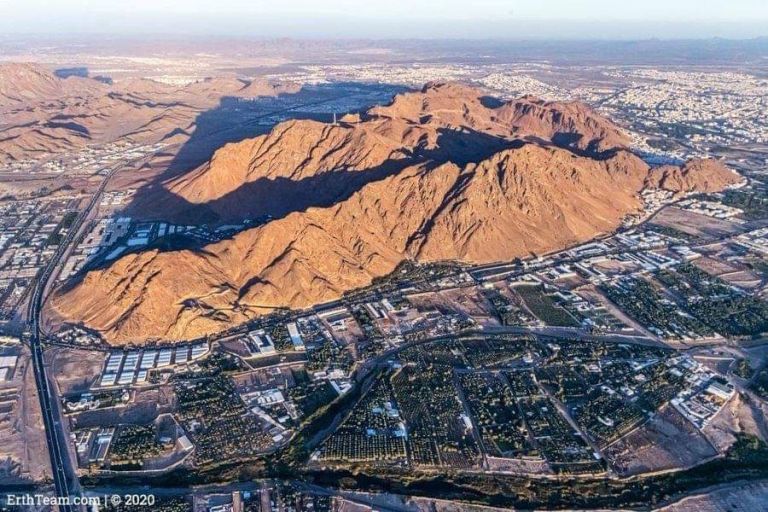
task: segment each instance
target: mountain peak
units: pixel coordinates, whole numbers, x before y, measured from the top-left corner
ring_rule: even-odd
[[[93,271],[56,292],[46,310],[50,323],[80,322],[103,333],[110,342],[120,344],[151,339],[181,340],[215,332],[277,308],[303,308],[331,300],[393,271],[404,258],[420,261],[456,260],[467,263],[488,263],[557,250],[615,230],[626,216],[639,213],[644,205],[639,194],[648,187],[680,191],[720,189],[740,179],[722,166],[699,162],[654,170],[625,148],[626,136],[612,123],[580,103],[544,102],[527,97],[507,102],[489,101],[480,90],[452,84],[437,84],[397,96],[389,105],[370,109],[360,122],[340,125],[297,120],[280,123],[269,134],[222,147],[208,163],[165,184],[162,196],[144,204],[161,204],[169,215],[174,197],[192,213],[203,210],[223,221],[269,216],[274,220],[198,251],[148,252],[123,256],[110,267]]]

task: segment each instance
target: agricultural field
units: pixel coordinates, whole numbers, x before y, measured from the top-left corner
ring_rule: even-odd
[[[456,468],[469,468],[477,465],[480,452],[471,433],[472,428],[463,419],[464,412],[454,384],[452,368],[438,365],[430,366],[415,364],[405,366],[392,377],[392,387],[403,418],[408,428],[408,446],[412,464],[416,466],[440,466]]]
[[[530,441],[523,418],[514,396],[511,390],[499,375],[480,373],[459,373],[458,378],[463,394],[471,412],[474,423],[478,426],[485,452],[493,456],[514,458],[538,455]]]
[[[390,383],[386,377],[381,377],[373,387],[355,407],[340,426],[325,442],[321,448],[318,458],[325,461],[385,463],[404,463],[406,459],[406,432],[395,401]]]
[[[660,271],[656,277],[678,297],[682,305],[697,319],[714,331],[727,336],[754,336],[768,331],[768,302],[730,285],[720,279],[705,272],[694,265],[686,263],[675,268]]]
[[[669,411],[673,401],[695,401],[713,381],[713,375],[689,357],[675,357],[675,350],[659,346],[541,336],[500,334],[466,334],[407,346],[380,367],[374,384],[357,401],[338,426],[315,451],[314,460],[323,466],[382,466],[430,470],[440,467],[457,470],[478,468],[563,474],[603,474],[613,462],[620,471],[632,472],[638,467],[653,467],[649,461],[633,462],[625,442],[606,461],[600,452],[650,422],[661,409]],[[681,439],[690,432],[692,437],[701,440],[700,425],[673,410],[668,415],[673,418]],[[667,464],[682,463],[706,452],[706,441],[699,448],[693,447],[690,454],[669,452]],[[660,419],[635,436],[640,440],[662,435],[667,424]]]
[[[195,462],[199,465],[217,464],[222,462],[247,458],[264,452],[272,446],[272,440],[261,421],[247,409],[228,376],[218,375],[214,377],[192,381],[183,381],[176,384],[175,391],[178,398],[177,418],[195,445]]]
[[[657,335],[667,339],[693,339],[715,335],[713,329],[696,318],[680,310],[675,303],[663,296],[648,282],[641,278],[623,278],[614,284],[601,286],[601,291],[625,313]]]
[[[533,285],[518,285],[513,288],[514,292],[519,295],[526,306],[531,312],[535,316],[546,325],[570,327],[577,327],[581,324],[563,308],[556,303],[552,296],[546,293],[541,286]]]

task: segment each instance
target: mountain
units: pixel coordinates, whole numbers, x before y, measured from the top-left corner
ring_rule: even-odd
[[[77,77],[59,78],[43,67],[33,64],[0,64],[0,115],[4,121],[0,125],[0,163],[48,156],[54,154],[81,150],[90,145],[102,144],[117,140],[139,143],[182,142],[188,139],[196,129],[198,116],[217,107],[223,97],[248,98],[298,92],[298,87],[293,84],[276,84],[259,79],[247,80],[234,77],[209,78],[183,86],[174,86],[146,79],[128,79],[109,85],[90,78]]]
[[[151,194],[141,198],[133,208],[144,215],[174,220],[180,223],[214,222],[225,223],[268,215],[275,217],[309,206],[331,205],[371,179],[379,179],[398,162],[411,164],[418,161],[440,162],[449,160],[459,165],[472,161],[476,162],[512,144],[528,141],[596,154],[628,147],[629,140],[620,129],[581,103],[546,102],[529,97],[507,103],[483,96],[482,91],[453,83],[427,84],[422,91],[398,95],[390,105],[373,108],[358,119],[351,117],[335,125],[304,121],[285,122],[264,136],[227,145],[220,149],[208,163],[165,184],[161,194]],[[295,186],[296,182],[310,183],[314,186]]]
[[[679,167],[673,166],[664,166],[653,169],[649,174],[646,184],[647,188],[654,188],[668,190],[676,192],[695,191],[708,193],[720,191],[733,183],[733,177],[731,173],[723,172],[723,167],[719,162],[711,160],[693,159]]]
[[[105,85],[97,81],[79,77],[59,78],[42,66],[22,63],[0,64],[0,108],[21,105],[33,102],[48,101],[77,92],[91,94],[104,89]]]
[[[739,176],[714,162],[693,162],[681,168],[652,169],[626,148],[627,139],[618,127],[579,103],[546,103],[529,97],[506,103],[484,97],[480,91],[453,84],[431,84],[421,91],[397,96],[391,104],[336,124],[289,120],[263,136],[222,147],[208,164],[167,182],[164,190],[190,211],[205,210],[220,221],[262,214],[272,215],[274,220],[198,250],[163,252],[152,250],[124,256],[107,268],[94,270],[57,291],[46,306],[48,324],[82,323],[101,332],[111,344],[140,343],[151,339],[181,340],[217,331],[279,307],[302,308],[338,298],[343,292],[369,284],[376,277],[388,274],[405,258],[420,261],[456,260],[468,263],[485,263],[550,252],[616,229],[625,217],[642,211],[641,191],[661,187],[676,192],[720,188],[740,181]]]

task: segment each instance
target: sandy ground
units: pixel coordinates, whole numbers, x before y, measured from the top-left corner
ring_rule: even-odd
[[[135,391],[130,403],[124,406],[93,410],[80,413],[71,417],[71,424],[76,428],[95,427],[103,425],[128,424],[147,424],[156,420],[159,415],[173,412],[175,404],[175,395],[170,386],[161,386],[157,388]]]
[[[768,482],[743,483],[714,490],[708,493],[687,497],[675,503],[657,510],[661,512],[754,512],[768,510]]]
[[[542,459],[508,459],[492,457],[486,457],[491,470],[521,475],[544,474],[551,474],[552,471],[546,461]]]
[[[739,231],[739,226],[732,222],[714,218],[701,214],[683,210],[676,207],[668,207],[659,212],[653,220],[654,224],[670,227],[694,236],[715,237],[732,234]]]
[[[702,431],[714,446],[721,452],[727,450],[735,441],[735,433],[743,432],[758,437],[768,442],[768,404],[750,394],[748,399],[737,394],[720,411]]]
[[[410,296],[409,301],[420,310],[436,309],[446,314],[461,314],[475,318],[483,325],[499,325],[491,312],[491,306],[480,294],[479,290],[474,288],[460,288],[431,293],[426,293]]]
[[[65,396],[86,391],[97,381],[105,364],[107,354],[103,352],[62,348],[56,348],[46,352],[46,358],[52,370],[60,391]]]
[[[759,289],[762,284],[761,278],[753,273],[748,271],[737,271],[737,272],[722,274],[719,277],[730,284],[751,291]]]
[[[702,257],[692,261],[694,265],[705,272],[715,275],[721,275],[721,274],[734,272],[738,270],[737,268],[727,262],[707,257]]]
[[[700,463],[718,454],[716,450],[700,432],[671,406],[666,406],[659,410],[655,418],[604,450],[606,456],[617,473],[624,476],[689,467]]]
[[[10,380],[0,381],[0,436],[0,485],[9,485],[26,482],[35,482],[50,481],[51,471],[41,413],[30,355],[26,347],[17,347],[19,358],[15,371]]]

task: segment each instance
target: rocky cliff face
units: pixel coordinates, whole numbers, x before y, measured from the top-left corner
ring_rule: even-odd
[[[301,308],[338,298],[343,292],[369,284],[373,278],[389,273],[405,258],[421,261],[447,260],[484,263],[549,252],[615,230],[625,216],[641,211],[640,192],[649,187],[678,191],[719,189],[738,180],[738,176],[717,164],[702,162],[653,170],[625,148],[627,139],[615,125],[580,104],[545,103],[530,97],[504,104],[483,97],[480,92],[457,85],[430,85],[420,92],[397,96],[393,103],[336,125],[296,120],[276,126],[270,134],[223,147],[209,163],[166,184],[167,189],[193,206],[212,209],[221,220],[262,214],[272,215],[276,220],[200,250],[165,252],[150,251],[125,256],[108,268],[91,272],[55,294],[47,309],[51,319],[86,323],[117,344],[153,339],[178,340],[214,332],[279,307]]]

